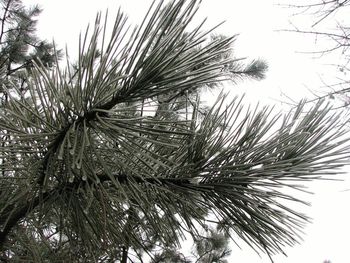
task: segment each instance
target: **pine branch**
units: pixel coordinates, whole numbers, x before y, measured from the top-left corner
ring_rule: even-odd
[[[105,244],[120,244],[124,246],[122,260],[128,260],[128,249],[151,249],[140,233],[156,239],[160,244],[178,244],[185,230],[196,236],[198,225],[205,227],[206,216],[210,211],[219,222],[226,221],[228,227],[248,244],[269,254],[283,251],[283,246],[297,243],[302,225],[309,219],[285,205],[285,201],[307,203],[280,190],[285,186],[297,190],[304,190],[297,182],[309,181],[324,175],[332,175],[346,163],[350,148],[346,146],[345,132],[337,116],[329,114],[329,108],[320,102],[307,111],[303,102],[286,116],[274,115],[270,107],[246,109],[238,97],[226,105],[225,96],[221,95],[211,108],[200,117],[200,99],[191,100],[190,95],[197,94],[200,88],[229,79],[233,80],[236,75],[261,78],[267,64],[254,61],[245,68],[229,55],[233,38],[218,38],[210,42],[206,37],[211,31],[202,32],[201,25],[188,33],[187,27],[196,11],[198,0],[186,1],[175,1],[164,7],[160,4],[153,7],[143,24],[127,35],[124,16],[120,11],[116,19],[110,41],[98,46],[98,35],[105,30],[99,14],[89,40],[89,32],[80,38],[80,53],[76,68],[72,70],[69,61],[64,72],[58,67],[49,71],[39,62],[33,61],[27,96],[22,97],[18,86],[5,87],[9,100],[0,113],[0,130],[9,136],[9,143],[0,148],[1,157],[6,159],[1,168],[6,171],[3,186],[3,207],[0,217],[4,231],[0,239],[2,248],[13,230],[14,236],[21,233],[14,230],[23,221],[30,225],[37,212],[43,217],[43,224],[63,226],[59,233],[70,241],[67,245],[79,245],[84,251],[84,255],[100,256],[111,251]],[[38,225],[25,230],[35,237]],[[135,210],[135,216],[128,215],[128,209]]]

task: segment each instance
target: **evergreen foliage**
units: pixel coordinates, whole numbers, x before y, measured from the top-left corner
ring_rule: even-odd
[[[172,246],[162,249],[160,253],[156,252],[154,256],[151,261],[151,263],[217,263],[229,263],[226,259],[231,253],[231,251],[228,246],[229,246],[229,236],[221,232],[216,229],[209,228],[204,231],[206,233],[203,235],[198,235],[194,241],[194,245],[193,250],[191,254],[186,256],[180,252],[176,247]]]
[[[284,192],[285,187],[303,191],[305,181],[313,180],[323,175],[332,175],[345,164],[348,153],[344,131],[336,116],[321,102],[307,110],[302,102],[294,112],[285,115],[274,115],[269,107],[246,109],[240,97],[228,102],[227,95],[221,95],[210,109],[203,107],[198,91],[243,78],[262,78],[267,65],[258,60],[245,66],[231,54],[234,37],[211,36],[213,30],[205,30],[203,24],[191,29],[189,25],[198,8],[200,0],[180,0],[164,5],[163,0],[153,4],[142,24],[132,29],[127,26],[126,16],[119,10],[114,22],[111,38],[107,40],[106,26],[107,20],[98,15],[93,30],[80,37],[80,53],[77,63],[67,62],[67,68],[46,68],[44,61],[34,59],[27,82],[28,88],[24,95],[15,81],[3,86],[10,99],[0,110],[0,131],[5,138],[0,149],[1,164],[0,197],[0,245],[4,261],[48,262],[126,262],[134,256],[142,259],[142,253],[152,253],[157,246],[165,248],[164,253],[179,255],[170,249],[179,245],[186,232],[199,241],[201,228],[206,228],[208,221],[215,221],[228,233],[234,233],[254,248],[270,254],[283,251],[284,247],[298,242],[299,234],[308,218],[287,206],[285,201],[304,202]],[[220,256],[217,251],[225,254],[225,244],[220,234],[212,232],[206,240],[197,243],[198,262],[206,262]],[[209,246],[215,247],[215,254],[207,253]]]
[[[2,101],[7,101],[7,95],[4,88],[8,89],[13,83],[8,82],[14,82],[15,86],[23,92],[28,88],[26,83],[29,76],[25,73],[33,67],[33,61],[39,62],[46,67],[51,67],[55,64],[56,56],[60,56],[60,51],[56,51],[53,45],[44,40],[39,39],[36,35],[36,17],[41,13],[41,9],[37,6],[25,8],[20,0],[1,0],[0,3],[1,8],[0,15],[0,85],[0,92],[2,95]]]

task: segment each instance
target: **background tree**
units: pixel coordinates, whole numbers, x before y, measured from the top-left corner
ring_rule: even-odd
[[[20,0],[1,0],[0,3],[1,7],[0,20],[1,21],[0,28],[0,92],[2,95],[2,100],[6,101],[8,96],[5,90],[10,86],[7,82],[16,82],[15,86],[23,92],[27,89],[26,81],[28,76],[25,72],[33,67],[33,61],[39,62],[46,67],[52,67],[55,63],[56,58],[60,51],[55,51],[53,45],[44,40],[40,40],[36,35],[36,18],[41,12],[40,8],[36,6],[25,8]]]
[[[271,254],[283,251],[284,246],[296,243],[307,217],[289,208],[288,202],[305,202],[286,192],[284,187],[302,191],[304,186],[297,183],[313,180],[324,174],[332,175],[347,162],[348,149],[345,145],[344,131],[335,114],[328,114],[329,109],[320,102],[307,111],[302,102],[296,110],[284,116],[274,115],[269,107],[251,109],[243,106],[243,99],[237,98],[230,101],[222,93],[212,107],[203,107],[198,90],[243,78],[261,78],[267,65],[257,60],[245,66],[231,54],[234,37],[211,37],[211,30],[204,30],[203,23],[194,28],[190,23],[198,8],[199,0],[186,1],[173,1],[166,5],[162,1],[152,6],[142,24],[132,30],[128,30],[126,16],[119,10],[108,41],[105,27],[108,21],[97,17],[94,29],[81,37],[79,58],[74,68],[69,61],[63,71],[58,67],[48,70],[35,60],[27,81],[28,91],[24,98],[15,82],[10,82],[9,102],[4,105],[0,113],[0,130],[9,138],[1,148],[0,213],[0,244],[3,261],[17,261],[38,262],[42,261],[97,262],[132,261],[136,257],[142,260],[142,253],[152,254],[157,246],[163,248],[179,246],[185,233],[190,233],[198,243],[199,260],[213,260],[221,254],[207,253],[209,245],[214,245],[226,255],[225,246],[218,245],[220,238],[213,232],[202,242],[200,233],[210,222],[218,224],[228,233],[233,232],[258,251]]]
[[[173,246],[173,245],[166,248],[162,249],[160,253],[156,252],[151,262],[154,263],[194,263],[225,263],[229,262],[225,259],[231,254],[231,250],[229,248],[229,236],[222,232],[217,229],[209,228],[204,231],[205,235],[199,235],[195,238],[194,243],[193,250],[191,254],[186,256],[179,251],[177,247]]]
[[[346,0],[328,0],[330,1],[318,0],[308,1],[298,0],[281,5],[292,9],[296,18],[292,20],[293,28],[287,31],[313,36],[317,42],[316,50],[308,51],[304,51],[317,57],[328,58],[332,56],[337,60],[332,63],[336,70],[331,72],[328,70],[329,75],[334,75],[333,80],[328,80],[324,83],[328,88],[326,92],[315,91],[316,98],[313,101],[323,98],[329,99],[335,101],[337,106],[343,108],[350,104],[349,89],[349,81],[348,76],[350,68],[349,67],[350,55],[349,51],[350,41],[350,29],[349,20],[347,15],[350,9],[350,1]],[[297,19],[304,16],[308,17],[310,22],[308,25],[303,19],[303,24],[298,25]]]

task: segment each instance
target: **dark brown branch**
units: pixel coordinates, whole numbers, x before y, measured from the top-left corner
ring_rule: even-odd
[[[122,252],[122,256],[121,263],[127,263],[128,255],[128,248],[124,246],[123,245]]]
[[[133,182],[141,184],[143,183],[154,184],[164,185],[168,184],[179,185],[191,184],[190,180],[187,178],[171,178],[157,177],[159,178],[153,177],[145,177],[145,178],[138,176],[129,176],[125,174],[120,173],[118,174],[114,174],[114,179],[119,180],[117,181],[121,184],[126,184],[132,181]],[[101,182],[111,181],[111,179],[109,175],[103,174],[97,174],[97,176]]]
[[[11,69],[7,71],[6,75],[10,75],[16,72],[17,71],[27,67],[33,62],[30,61],[28,61],[19,66],[15,68]]]

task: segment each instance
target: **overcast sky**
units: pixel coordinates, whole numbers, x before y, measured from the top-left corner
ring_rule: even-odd
[[[208,17],[207,27],[213,26],[222,21],[227,21],[218,31],[227,35],[239,34],[236,42],[235,51],[237,57],[262,58],[269,63],[269,71],[265,80],[260,82],[251,81],[239,83],[231,92],[238,92],[244,91],[248,93],[248,99],[253,102],[258,101],[265,103],[276,103],[281,106],[278,100],[285,100],[280,94],[287,94],[295,99],[305,97],[308,93],[308,89],[319,89],[322,79],[328,77],[323,64],[307,55],[295,52],[313,49],[314,40],[309,37],[282,32],[276,32],[276,30],[288,28],[291,11],[275,5],[279,1],[265,0],[204,0],[198,16],[201,18]],[[314,195],[306,196],[312,202],[312,206],[304,210],[315,220],[305,230],[304,242],[297,246],[285,249],[289,257],[279,256],[274,257],[276,263],[294,263],[298,262],[321,263],[326,259],[330,259],[334,263],[347,263],[350,259],[349,239],[350,235],[350,214],[349,209],[350,191],[342,191],[350,188],[350,180],[340,183],[323,181],[310,185]],[[97,1],[77,0],[23,0],[24,4],[39,4],[44,10],[39,19],[39,34],[41,38],[54,39],[59,48],[64,48],[66,43],[70,54],[77,54],[78,35],[86,28],[88,22],[93,21],[98,11],[105,11],[108,7],[111,18],[119,6],[128,14],[131,22],[137,23],[143,16],[152,0],[101,0]],[[243,263],[270,262],[266,256],[259,257],[248,247],[243,245],[241,250],[233,245],[232,262]]]

